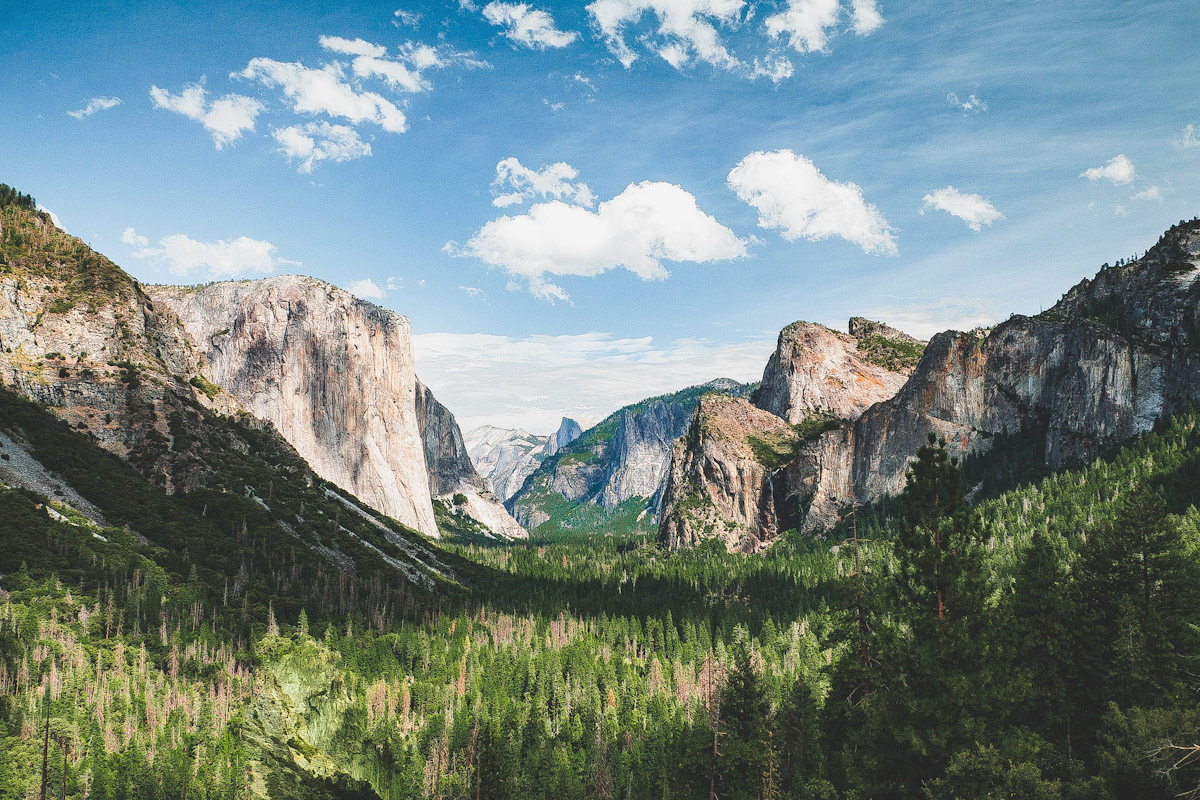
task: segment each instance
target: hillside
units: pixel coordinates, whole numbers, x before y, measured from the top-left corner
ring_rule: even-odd
[[[650,398],[618,410],[542,461],[506,505],[519,522],[536,535],[578,534],[589,532],[615,533],[652,532],[656,523],[672,445],[684,432],[702,395],[713,392],[737,396],[747,396],[754,388],[724,378],[674,393]]]

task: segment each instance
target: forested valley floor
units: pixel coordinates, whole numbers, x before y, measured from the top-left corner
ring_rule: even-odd
[[[1163,798],[1200,796],[1200,631],[1200,413],[1184,413],[1107,458],[969,504],[959,468],[938,442],[921,449],[901,501],[879,509],[849,509],[839,528],[819,540],[789,534],[762,555],[734,555],[716,546],[671,554],[638,537],[565,539],[496,546],[465,534],[443,546],[457,581],[398,600],[374,577],[338,579],[307,567],[312,550],[249,517],[220,516],[206,498],[173,499],[230,536],[227,551],[178,555],[140,539],[129,526],[102,528],[27,490],[0,487],[0,798],[362,797],[403,798]],[[36,440],[34,412],[10,406],[5,426]],[[143,520],[141,533],[153,542],[157,523],[178,533],[186,519]],[[108,502],[147,502],[101,481]],[[79,444],[80,469],[96,455]]]

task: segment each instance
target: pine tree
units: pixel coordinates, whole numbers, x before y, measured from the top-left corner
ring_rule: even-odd
[[[745,629],[739,629],[733,648],[733,664],[721,696],[721,716],[725,733],[720,742],[720,757],[717,764],[718,786],[717,795],[728,800],[750,800],[760,796],[767,767],[770,744],[770,706],[760,672],[761,663],[752,647]]]

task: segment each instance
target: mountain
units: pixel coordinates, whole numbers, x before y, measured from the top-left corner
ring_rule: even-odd
[[[366,600],[367,579],[375,580],[373,607],[381,614],[412,601],[412,595],[458,584],[450,558],[406,526],[372,511],[352,493],[322,479],[272,425],[253,415],[233,396],[206,378],[209,368],[172,312],[154,301],[138,282],[29,206],[11,202],[0,206],[0,382],[4,385],[0,424],[5,432],[5,482],[15,490],[30,492],[58,515],[96,529],[94,548],[110,542],[125,557],[153,558],[158,570],[185,574],[194,567],[214,581],[227,580],[248,603],[267,603],[273,595],[295,610],[304,602],[332,606],[335,592],[346,609]],[[295,592],[304,585],[304,601]]]
[[[489,426],[482,426],[465,433],[464,439],[470,458],[478,471],[502,500],[507,501],[520,489],[525,480],[544,459],[549,437],[534,435],[519,429],[506,429]]]
[[[469,460],[456,422],[416,379],[408,319],[355,297],[347,292],[309,277],[282,276],[258,280],[223,282],[194,287],[153,286],[147,290],[156,303],[177,315],[196,351],[204,358],[208,379],[232,395],[255,416],[270,421],[319,474],[406,525],[435,538],[439,533],[430,496],[460,492],[471,493],[472,507],[503,535],[518,535],[518,527],[496,498],[489,496]]]
[[[850,319],[848,335],[817,324],[800,321],[783,328],[751,402],[707,396],[700,401],[687,433],[673,448],[658,539],[671,548],[690,546],[709,538],[718,538],[730,550],[751,552],[762,548],[796,521],[795,491],[789,491],[790,462],[824,432],[857,420],[871,405],[890,398],[904,385],[924,347],[925,343],[881,323],[857,317]]]
[[[564,416],[557,431],[548,438],[545,448],[545,456],[552,456],[582,435],[583,431],[578,422]]]
[[[658,514],[673,442],[686,431],[700,397],[711,392],[745,397],[754,388],[723,378],[667,395],[654,397],[620,409],[544,460],[506,504],[516,519],[529,530],[580,532],[650,530]]]
[[[472,463],[464,439],[452,414],[438,402],[429,389],[418,382],[416,392],[416,412],[419,430],[423,444],[431,491],[434,497],[482,524],[494,534],[507,538],[524,538],[528,534],[509,514],[498,497],[490,490]]]
[[[1200,222],[1192,221],[1173,226],[1143,257],[1115,267],[1105,265],[1093,279],[1084,279],[1050,309],[1034,317],[1016,315],[992,329],[938,334],[928,344],[898,392],[822,432],[811,428],[782,476],[794,526],[809,532],[833,525],[845,503],[870,504],[897,493],[903,487],[908,461],[930,432],[949,441],[956,456],[980,462],[994,448],[1011,458],[1015,440],[1051,472],[1086,460],[1153,428],[1157,421],[1200,401]],[[811,394],[784,391],[767,373],[755,400],[775,413],[794,418]],[[768,374],[788,362],[783,334],[779,349],[768,366]],[[685,542],[691,539],[665,527],[659,532],[664,541]],[[752,534],[761,541],[779,532],[763,527]],[[900,340],[900,350],[918,347]]]

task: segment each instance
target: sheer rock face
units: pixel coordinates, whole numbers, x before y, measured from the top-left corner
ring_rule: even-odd
[[[315,279],[284,276],[255,281],[217,283],[197,288],[151,287],[154,302],[171,308],[207,361],[206,376],[238,399],[253,415],[272,423],[317,473],[406,525],[430,536],[438,536],[416,407],[416,384],[408,320]]]
[[[859,352],[859,340],[856,336],[840,333],[820,325],[801,321],[788,326],[780,333],[777,346],[764,371],[761,385],[752,398],[755,405],[791,423],[799,423],[816,414],[847,420],[854,420],[873,404],[891,398],[904,384],[909,370],[892,371],[867,360]],[[861,336],[874,336],[916,343],[918,341],[882,324],[856,318],[851,321],[851,328]]]
[[[432,494],[440,499],[452,502],[455,494],[461,494],[467,498],[464,511],[497,534],[509,538],[524,538],[528,534],[505,509],[501,501],[488,487],[473,465],[461,432],[452,414],[436,400],[431,391],[418,381],[416,391],[416,412]]]
[[[741,399],[708,394],[701,399],[686,435],[674,443],[659,538],[671,549],[694,546],[704,540],[718,538],[729,551],[754,552],[768,545],[780,529],[779,508],[783,478],[777,465],[764,462],[764,452],[791,453],[799,443],[799,436],[786,421]]]
[[[525,480],[543,460],[549,437],[533,435],[523,430],[482,426],[466,433],[464,438],[472,463],[494,491],[505,502],[519,491]]]
[[[620,414],[613,441],[613,457],[609,463],[602,481],[602,488],[595,500],[608,511],[634,496],[650,498],[649,510],[653,515],[659,512],[667,473],[670,466],[674,442],[688,426],[694,411],[686,405],[670,404],[657,399],[634,411],[625,408]]]
[[[908,461],[930,431],[949,440],[959,455],[987,450],[995,434],[1014,433],[1035,424],[1047,426],[1043,457],[1055,469],[1095,456],[1104,448],[1150,430],[1156,420],[1200,400],[1200,280],[1200,224],[1193,222],[1172,229],[1142,258],[1122,267],[1108,268],[1075,286],[1050,310],[1036,317],[1015,316],[988,332],[945,332],[933,338],[908,383],[891,399],[872,407],[847,429],[826,434],[812,453],[803,450],[792,491],[811,506],[803,526],[807,531],[824,527],[836,520],[836,506],[852,499],[866,503],[901,490]]]
[[[546,443],[544,452],[547,457],[551,456],[577,439],[582,435],[583,430],[577,421],[563,416],[557,431],[549,437]]]

